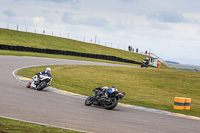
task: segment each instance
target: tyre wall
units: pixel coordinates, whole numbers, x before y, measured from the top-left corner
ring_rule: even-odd
[[[45,49],[29,47],[21,46],[14,46],[10,45],[0,44],[0,49],[3,50],[21,51],[33,52],[40,53],[54,54],[67,55],[83,57],[99,59],[114,61],[122,62],[127,63],[137,64],[142,65],[140,64],[142,63],[138,62],[132,60],[124,59],[119,57],[107,55],[97,54],[82,53],[78,52],[70,51],[57,50],[51,49]]]

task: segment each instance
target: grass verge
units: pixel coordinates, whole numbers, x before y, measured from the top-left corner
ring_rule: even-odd
[[[200,110],[200,96],[199,85],[200,73],[183,71],[179,71],[162,69],[145,69],[129,67],[122,67],[100,66],[85,66],[62,65],[58,66],[51,66],[53,76],[52,87],[84,95],[91,95],[94,88],[101,86],[117,86],[119,91],[123,91],[127,94],[121,102],[164,110],[192,115],[196,116],[200,116],[199,110]],[[191,110],[173,110],[174,97],[185,97],[192,98]],[[41,71],[45,70],[46,66],[42,66],[40,67],[35,67],[23,69],[18,72],[18,76],[19,75],[32,78],[33,74]]]
[[[52,127],[44,126],[37,125],[24,122],[13,120],[5,118],[1,118],[0,116],[0,132],[3,133],[79,133],[76,131],[66,130]]]

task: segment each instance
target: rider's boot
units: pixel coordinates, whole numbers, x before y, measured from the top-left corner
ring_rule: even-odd
[[[108,98],[108,94],[107,91],[103,92],[102,98],[103,97],[104,98]]]

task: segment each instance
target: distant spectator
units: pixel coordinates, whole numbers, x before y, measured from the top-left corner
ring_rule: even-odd
[[[131,47],[129,44],[128,49],[130,52]]]
[[[136,53],[138,53],[138,47],[136,50]]]
[[[162,67],[161,66],[161,63],[162,62],[158,61],[158,68]]]
[[[147,51],[145,51],[145,55],[147,55]]]

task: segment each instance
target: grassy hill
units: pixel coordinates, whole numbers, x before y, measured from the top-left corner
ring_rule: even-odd
[[[112,48],[107,47],[95,44],[87,43],[69,39],[57,37],[46,35],[32,33],[17,31],[5,29],[1,29],[0,27],[0,44],[5,44],[9,45],[22,46],[32,47],[41,48],[55,49],[60,50],[72,51],[85,53],[98,54],[110,55],[123,58],[126,59],[134,60],[135,61],[140,62],[146,58],[146,56],[140,54]]]

